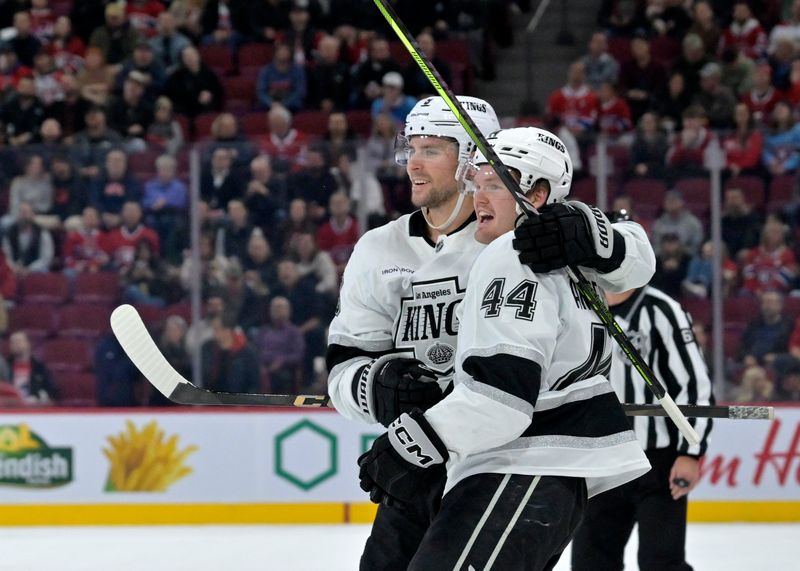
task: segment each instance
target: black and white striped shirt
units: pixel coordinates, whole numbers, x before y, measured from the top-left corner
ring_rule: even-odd
[[[658,289],[648,286],[638,290],[626,301],[610,308],[619,323],[667,391],[677,404],[705,405],[713,404],[714,400],[708,369],[693,333],[691,319],[679,303]],[[690,447],[673,423],[666,417],[643,417],[633,417],[633,427],[644,450],[672,448],[683,454],[702,456],[706,451],[713,420],[704,418],[688,419],[702,439],[699,445]],[[634,369],[619,347],[615,346],[610,377],[611,382],[620,399],[628,403],[654,403],[658,401],[638,373]]]

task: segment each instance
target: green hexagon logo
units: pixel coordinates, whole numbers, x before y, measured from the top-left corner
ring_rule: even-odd
[[[373,443],[381,434],[361,434],[360,439],[361,450],[361,454],[365,453],[371,449]]]
[[[305,491],[309,490],[336,474],[338,470],[337,437],[332,433],[306,419],[293,425],[276,435],[274,443],[275,453],[275,470],[277,475]],[[288,454],[284,451],[284,446],[292,446],[304,452],[300,454],[296,453]]]

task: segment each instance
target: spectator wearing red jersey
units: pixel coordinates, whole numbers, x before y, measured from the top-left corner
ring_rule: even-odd
[[[83,211],[81,219],[81,227],[68,233],[65,239],[63,250],[65,273],[71,275],[86,272],[90,273],[99,271],[104,268],[109,261],[109,254],[102,248],[106,233],[101,229],[100,216],[96,208],[88,206]]]
[[[156,0],[128,0],[126,7],[127,16],[132,27],[143,37],[150,38],[156,34],[158,16],[166,10],[164,4]]]
[[[766,55],[767,41],[767,36],[764,29],[757,19],[753,17],[749,3],[743,0],[739,0],[734,3],[733,10],[733,20],[730,25],[723,30],[718,49],[718,54],[722,54],[725,49],[733,46],[738,47],[749,59],[758,60]]]
[[[761,155],[763,147],[763,137],[762,132],[755,128],[753,118],[748,107],[745,103],[740,103],[735,106],[734,115],[735,130],[724,138],[722,145],[726,155],[728,172],[735,177],[741,174],[760,174],[762,170],[761,163]]]
[[[608,82],[603,82],[600,86],[597,92],[600,106],[599,109],[599,118],[598,122],[600,131],[610,136],[615,137],[630,132],[632,128],[631,113],[630,108],[625,100],[621,98],[617,95],[616,90],[612,84]]]
[[[641,36],[631,39],[631,59],[623,64],[620,73],[620,85],[630,106],[634,123],[638,120],[641,115],[650,109],[655,98],[665,90],[667,79],[666,70],[652,59],[650,44],[646,38]]]
[[[138,244],[144,240],[150,243],[152,253],[157,256],[160,248],[158,235],[154,230],[145,226],[142,222],[143,213],[141,205],[133,200],[124,203],[121,213],[122,222],[121,226],[109,232],[102,241],[104,250],[111,256],[113,266],[123,274],[133,262]]]
[[[706,115],[704,109],[698,105],[691,105],[683,113],[683,129],[674,135],[673,140],[666,157],[667,166],[674,168],[674,175],[678,177],[703,176],[704,170],[704,152],[714,137],[713,133],[706,128]]]
[[[273,104],[267,115],[269,127],[269,134],[260,139],[261,151],[272,158],[272,166],[276,174],[285,174],[296,169],[298,159],[307,146],[307,136],[291,126],[292,118],[291,112],[280,104]]]
[[[340,277],[359,237],[359,226],[351,212],[351,201],[344,192],[334,192],[329,200],[330,219],[319,228],[317,235],[317,242],[320,249],[329,253],[335,264]]]
[[[596,96],[585,82],[585,65],[577,60],[570,65],[568,73],[567,84],[551,93],[547,106],[547,114],[558,117],[561,123],[576,135],[588,134],[595,129],[598,115],[598,101]]]
[[[759,125],[765,125],[769,120],[771,114],[776,104],[783,99],[782,95],[772,84],[772,71],[769,65],[764,64],[758,66],[753,77],[753,88],[748,92],[742,96],[741,100],[747,107],[752,115],[754,122]]]
[[[39,41],[43,45],[47,45],[53,36],[54,26],[56,18],[54,13],[48,4],[50,0],[31,0],[31,7],[29,11],[32,33]]]
[[[56,19],[53,30],[53,38],[46,47],[48,52],[52,57],[56,67],[64,72],[75,73],[83,66],[83,57],[85,53],[86,46],[82,39],[73,33],[72,23],[68,16],[61,16]]]
[[[788,228],[781,220],[774,216],[769,216],[761,232],[761,241],[759,245],[747,251],[743,258],[742,269],[743,282],[742,287],[743,293],[756,295],[771,290],[786,293],[791,290],[797,273],[797,262],[794,254],[787,244]]]

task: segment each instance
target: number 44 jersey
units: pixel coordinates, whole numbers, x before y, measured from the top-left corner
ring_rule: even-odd
[[[329,329],[327,361],[329,372],[329,393],[336,409],[346,417],[372,423],[376,421],[352,394],[354,376],[361,368],[383,354],[397,352],[416,358],[436,373],[443,387],[450,382],[455,368],[459,323],[457,311],[464,297],[473,264],[485,247],[474,239],[476,223],[474,216],[459,228],[434,243],[427,237],[427,225],[419,210],[367,233],[358,242],[345,270],[337,311]],[[654,256],[645,232],[638,224],[626,222],[612,225],[626,245],[626,257],[617,270],[603,275],[587,274],[601,286],[616,291],[640,286],[648,281],[654,269]],[[520,291],[514,294],[523,303],[528,292]],[[507,264],[517,264],[516,253],[512,251]]]

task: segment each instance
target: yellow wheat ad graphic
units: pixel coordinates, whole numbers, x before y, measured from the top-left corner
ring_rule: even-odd
[[[197,450],[197,446],[190,445],[179,451],[178,435],[173,435],[165,440],[165,433],[154,420],[147,424],[139,431],[131,420],[126,420],[126,429],[117,435],[106,437],[110,447],[103,448],[103,452],[110,462],[110,471],[105,488],[106,491],[131,492],[164,492],[175,482],[192,473],[193,469],[185,464],[186,457]]]

